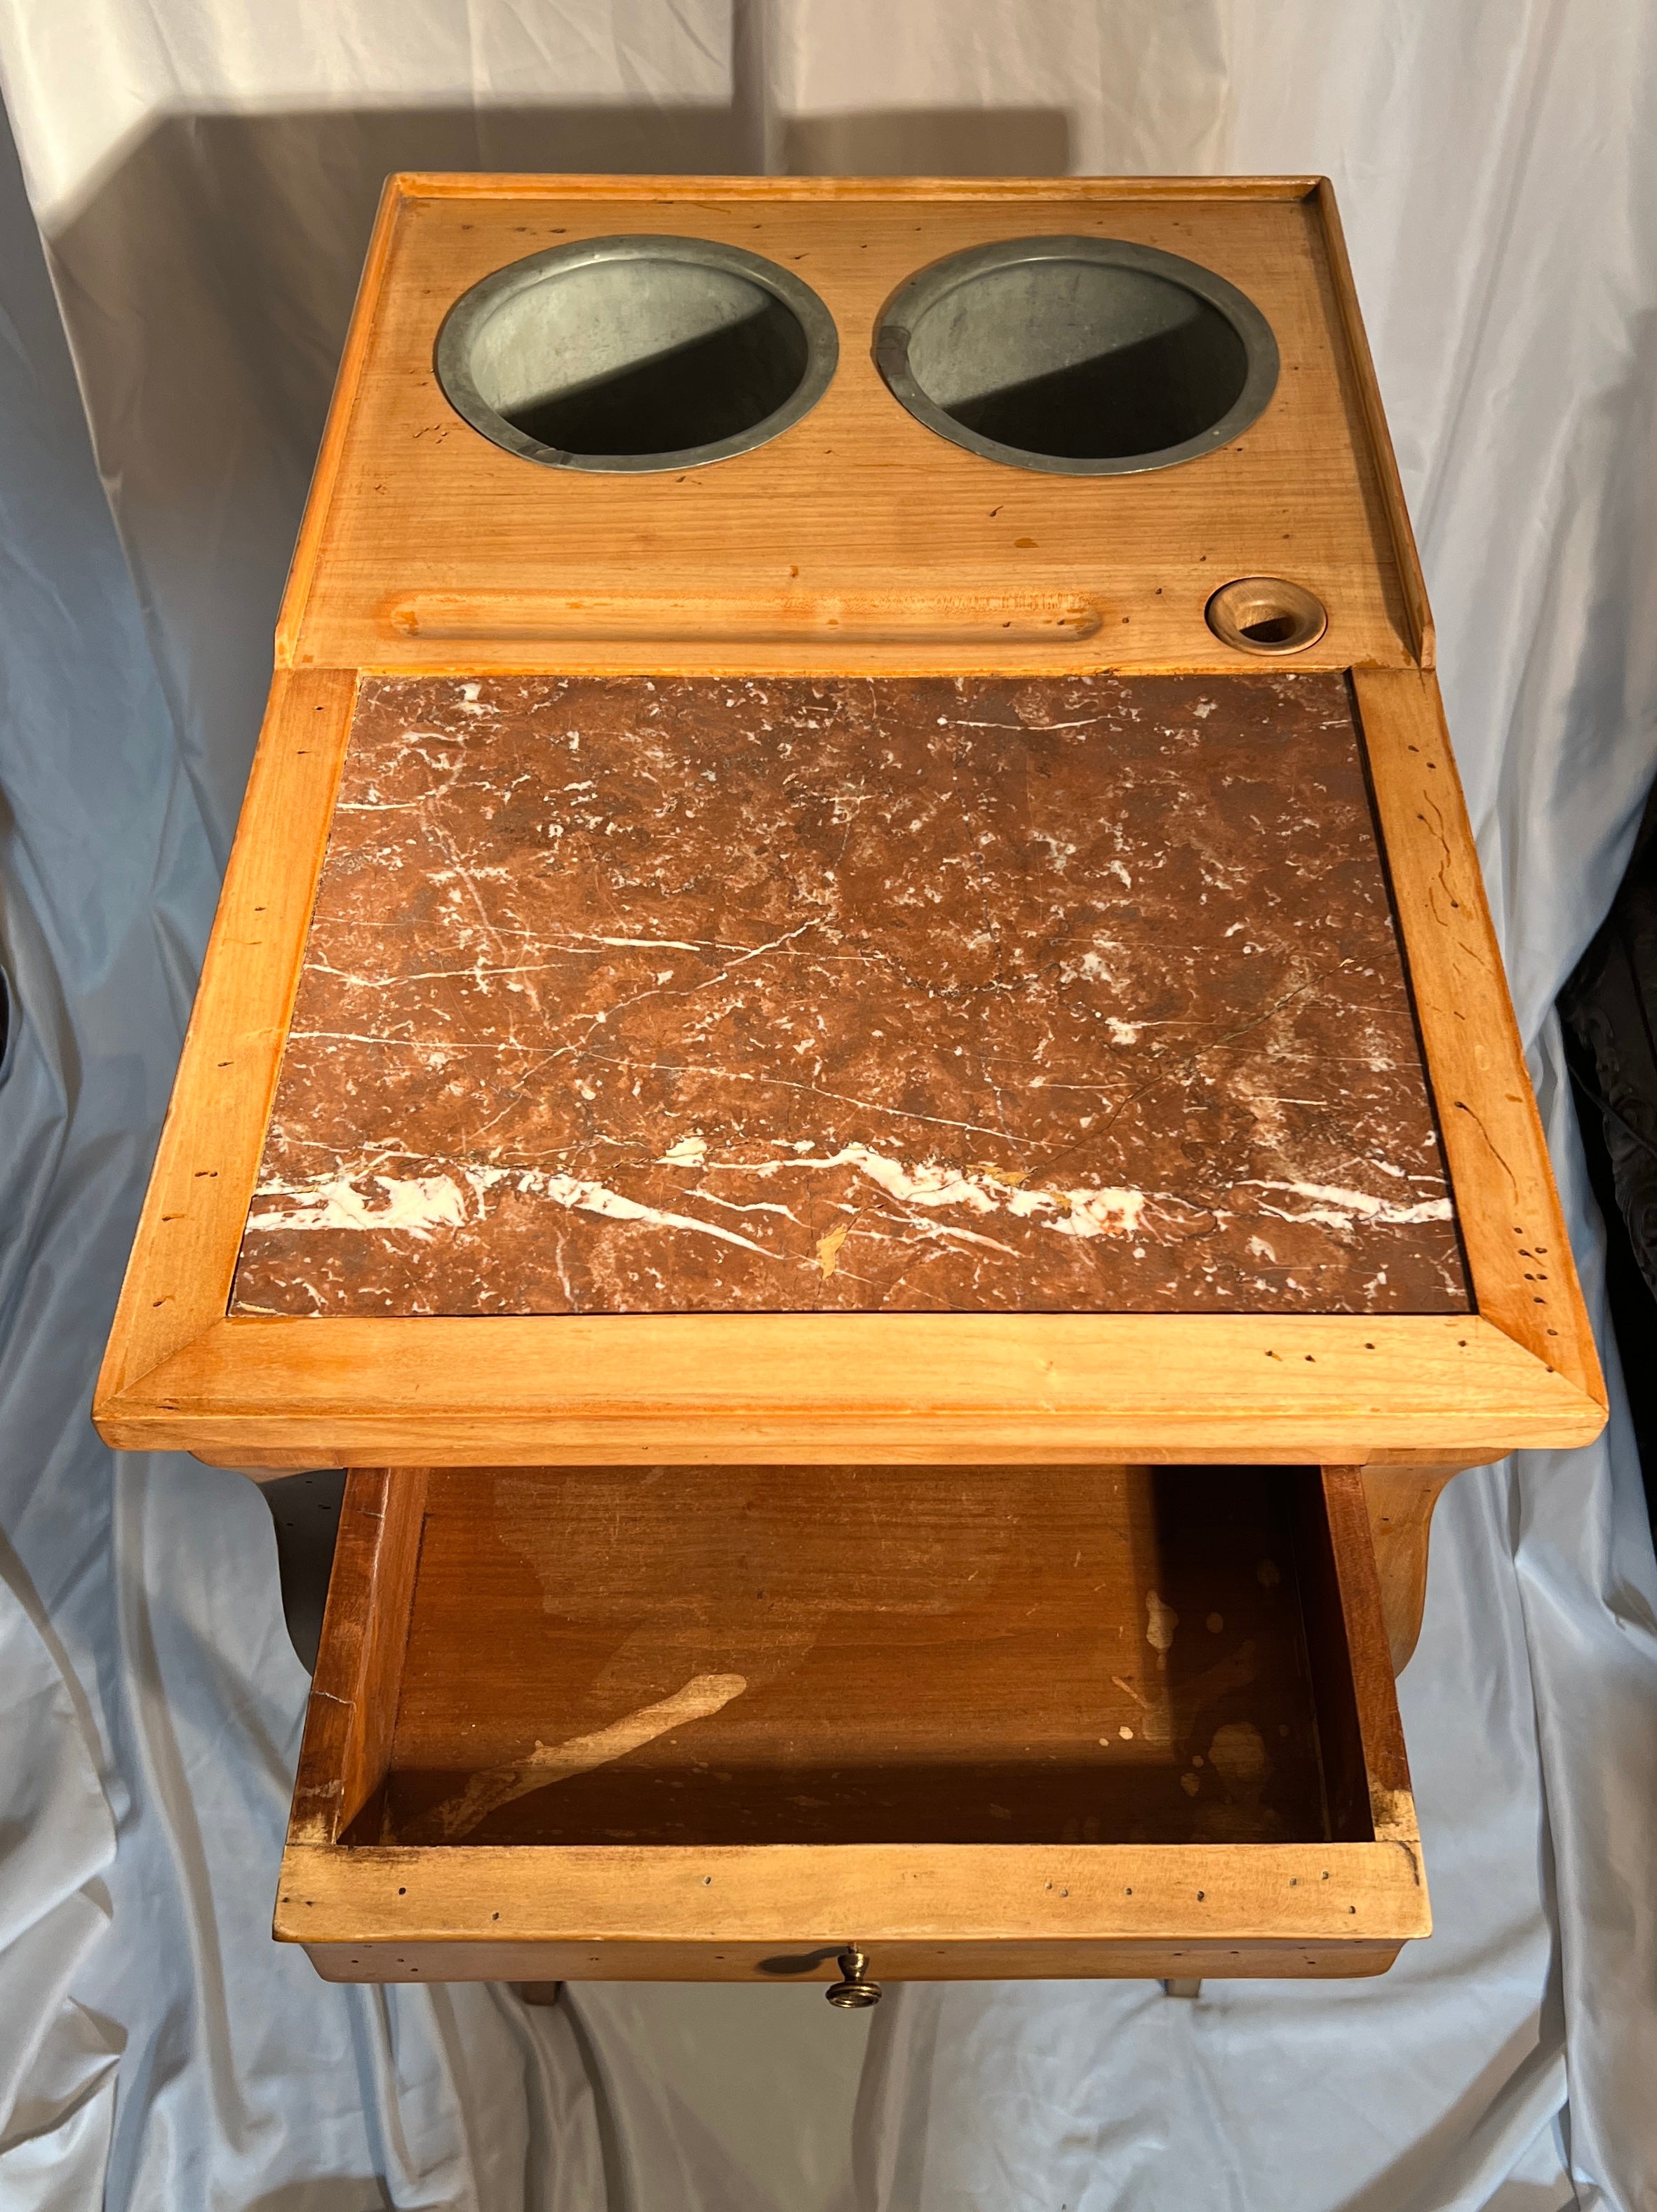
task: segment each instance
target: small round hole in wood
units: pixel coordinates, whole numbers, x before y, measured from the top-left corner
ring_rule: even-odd
[[[1252,577],[1232,580],[1214,593],[1205,611],[1209,628],[1223,644],[1247,652],[1265,656],[1283,656],[1302,652],[1322,638],[1327,628],[1327,612],[1322,602],[1305,586],[1281,578]]]

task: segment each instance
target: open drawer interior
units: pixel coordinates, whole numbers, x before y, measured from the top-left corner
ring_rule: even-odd
[[[939,1863],[957,1885],[1055,1855],[1100,1875],[1115,1851],[1235,1874],[1320,1851],[1308,1886],[1326,1886],[1332,1857],[1408,1841],[1414,1920],[1424,1915],[1405,1771],[1359,1477],[1349,1471],[1265,1468],[1261,1467],[493,1468],[355,1472],[349,1479],[294,1812],[293,1846],[441,1880],[450,1940],[495,1940],[506,1870],[535,1869],[545,1941],[592,1934],[589,1883],[718,1864],[721,1906],[760,1866],[786,1865],[809,1921],[813,1866],[841,1923],[859,1917],[845,1884],[880,1867]],[[986,1890],[971,1909],[976,1948],[998,1910]],[[316,1941],[315,1899],[281,1931]],[[600,1944],[586,1971],[647,1971],[607,1955]],[[778,1921],[774,1942],[807,1941],[820,1930]],[[725,1941],[717,1916],[692,1941]],[[1339,1940],[1376,1932],[1330,1923]],[[347,1923],[365,1942],[387,1929]],[[1120,1971],[1095,1960],[1062,1971]]]
[[[1301,1563],[1307,1477],[1256,1468],[917,1469],[868,1467],[458,1471],[432,1474],[385,1790],[357,1824],[364,1839],[435,1844],[1065,1843],[1320,1840],[1368,1833],[1352,1699],[1332,1694],[1328,1622]]]

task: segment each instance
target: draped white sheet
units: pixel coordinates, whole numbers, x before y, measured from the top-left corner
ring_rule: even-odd
[[[0,951],[21,1014],[0,1080],[0,1633],[9,1804],[0,1833],[0,2207],[110,2206],[118,2212],[357,2212],[380,2206],[560,2212],[1632,2212],[1656,2203],[1657,1574],[1620,1401],[1607,1443],[1461,1476],[1440,1507],[1423,1642],[1401,1686],[1439,1931],[1379,1983],[1313,1986],[1210,1984],[1194,2005],[1141,1984],[896,1989],[867,2024],[832,2014],[814,1990],[587,1989],[550,2014],[492,1989],[338,1990],[267,1934],[305,1680],[282,1635],[268,1516],[243,1480],[170,1457],[114,1466],[85,1411],[264,698],[270,628],[379,178],[390,167],[1044,171],[1326,170],[1335,177],[1435,605],[1451,721],[1590,1296],[1599,1310],[1598,1243],[1548,1007],[1611,894],[1657,750],[1657,15],[1627,0],[0,0],[0,72],[92,424],[101,491],[21,179],[0,173]]]

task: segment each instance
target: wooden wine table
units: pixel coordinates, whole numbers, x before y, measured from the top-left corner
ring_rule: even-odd
[[[1393,1678],[1418,1629],[1432,1502],[1456,1468],[1594,1435],[1605,1403],[1437,699],[1430,622],[1327,185],[1311,179],[1001,183],[404,177],[388,185],[282,618],[270,706],[95,1409],[108,1441],[258,1470],[351,1468],[276,1920],[331,1979],[646,1978],[901,1977],[1374,1973],[1429,1921]]]

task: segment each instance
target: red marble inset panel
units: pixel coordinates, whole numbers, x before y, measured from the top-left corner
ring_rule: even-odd
[[[1464,1311],[1469,1297],[1344,682],[1336,675],[1227,678],[364,679],[233,1304],[234,1313],[396,1315],[809,1310]]]

